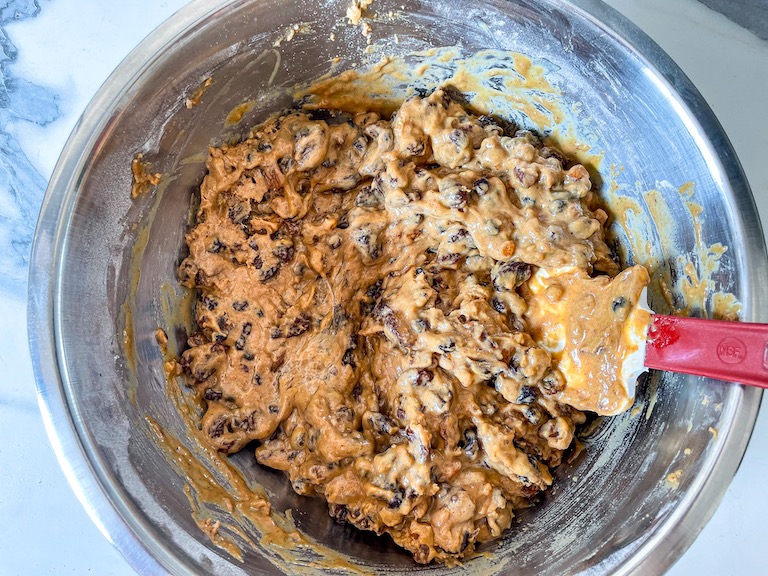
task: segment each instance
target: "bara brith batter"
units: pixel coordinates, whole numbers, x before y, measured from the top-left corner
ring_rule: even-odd
[[[478,544],[498,537],[509,527],[515,510],[526,507],[552,483],[551,468],[558,466],[587,410],[612,414],[628,405],[618,382],[618,360],[603,351],[616,350],[621,333],[609,327],[627,317],[649,277],[643,267],[621,271],[604,240],[605,214],[583,165],[568,163],[557,149],[543,146],[537,137],[467,111],[449,89],[438,89],[428,96],[409,98],[389,120],[374,113],[348,114],[324,110],[296,110],[258,125],[241,144],[210,149],[195,223],[185,236],[190,253],[178,269],[183,284],[200,292],[195,311],[198,327],[180,361],[189,383],[207,407],[200,425],[210,444],[228,454],[249,447],[260,464],[284,471],[298,494],[323,496],[336,520],[390,536],[420,562],[459,560]],[[580,341],[567,343],[564,350],[593,345],[592,373],[577,386],[559,369],[558,350],[540,344],[537,335],[556,319],[548,313],[563,296],[581,303]]]

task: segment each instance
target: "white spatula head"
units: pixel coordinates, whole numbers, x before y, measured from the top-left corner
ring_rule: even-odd
[[[556,399],[578,409],[591,411],[605,415],[614,415],[626,410],[633,404],[637,377],[644,371],[645,344],[650,314],[643,292],[649,281],[648,271],[643,266],[633,266],[612,278],[605,276],[590,277],[586,271],[573,267],[565,267],[554,270],[538,269],[527,286],[531,293],[527,316],[533,338],[551,354],[556,366],[565,378],[566,386]]]

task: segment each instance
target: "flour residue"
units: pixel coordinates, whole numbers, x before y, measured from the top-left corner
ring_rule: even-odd
[[[314,31],[308,23],[294,23],[282,32],[273,43],[273,47],[277,48],[284,42],[290,42],[297,35],[304,35],[312,33]]]

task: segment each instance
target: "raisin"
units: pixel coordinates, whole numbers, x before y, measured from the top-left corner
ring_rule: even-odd
[[[243,209],[242,205],[237,205],[235,206],[230,206],[228,209],[228,217],[232,223],[240,225],[244,220],[247,215]]]
[[[516,166],[513,171],[515,176],[524,188],[530,188],[535,183],[536,179],[532,173],[523,171],[522,169]]]
[[[382,290],[383,279],[378,279],[374,284],[370,285],[366,291],[366,295],[373,300],[377,300],[381,296]]]
[[[440,190],[441,200],[446,207],[461,210],[466,206],[468,198],[468,189],[464,186],[455,182],[450,182]]]
[[[373,312],[374,315],[381,320],[384,325],[396,339],[398,344],[403,347],[408,347],[409,344],[407,335],[403,330],[397,317],[392,309],[386,304],[381,302],[376,307]]]
[[[530,406],[524,409],[523,413],[529,423],[533,425],[537,425],[540,423],[542,415],[540,411],[534,407]]]
[[[539,153],[543,158],[554,158],[558,160],[563,168],[565,168],[567,163],[565,158],[561,151],[556,148],[546,146],[542,147]]]
[[[475,427],[470,427],[463,430],[461,439],[456,446],[469,454],[474,454],[477,450],[477,431]]]
[[[214,298],[207,296],[202,297],[202,302],[206,308],[210,311],[214,310],[218,305],[218,301]]]
[[[411,142],[406,146],[406,151],[411,155],[418,156],[423,154],[425,150],[425,143],[422,141],[417,141]]]
[[[331,249],[337,249],[341,246],[342,240],[340,236],[336,234],[335,234],[328,238],[328,244]]]
[[[364,316],[370,314],[374,309],[382,293],[382,287],[383,279],[379,279],[368,287],[366,291],[366,299],[360,302],[360,313]]]
[[[342,359],[342,364],[350,367],[354,370],[357,366],[354,357],[354,352],[353,348],[349,348],[345,350]]]
[[[413,555],[414,559],[417,563],[424,564],[428,563],[430,561],[431,551],[429,546],[425,544],[421,544],[418,549]]]
[[[345,422],[349,423],[353,422],[355,417],[354,413],[351,408],[345,405],[341,405],[336,411],[337,417],[341,422]]]
[[[437,262],[442,265],[447,266],[452,266],[459,262],[464,256],[462,253],[447,253],[449,254],[444,254],[438,257]]]
[[[195,367],[192,371],[192,375],[194,379],[198,382],[202,382],[206,380],[212,376],[215,371],[215,369],[211,367]]]
[[[550,204],[550,212],[555,215],[563,212],[567,206],[567,201],[563,199],[554,199]]]
[[[349,512],[347,507],[342,504],[329,504],[329,512],[330,516],[334,518],[338,523],[343,524],[347,522]]]
[[[209,401],[213,401],[220,400],[222,396],[222,392],[214,389],[215,388],[207,388],[204,394],[204,398]]]
[[[208,250],[208,252],[213,253],[219,253],[223,251],[226,247],[218,238],[212,242],[211,246]]]
[[[541,388],[549,395],[560,393],[565,387],[565,382],[562,375],[559,371],[553,370],[547,373],[541,380]]]
[[[454,243],[458,242],[463,239],[467,238],[470,234],[466,228],[459,228],[453,232],[448,238],[448,242]]]
[[[368,426],[371,430],[379,434],[393,436],[398,432],[398,428],[397,423],[387,416],[379,412],[371,412],[366,415],[366,418]]]
[[[394,494],[392,498],[387,503],[388,508],[393,509],[399,508],[403,504],[404,492],[402,489],[398,489]]]
[[[625,298],[626,297],[621,296],[613,300],[612,304],[612,308],[613,312],[615,312],[620,309],[626,306],[627,302]]]
[[[416,386],[425,386],[434,379],[434,374],[431,370],[425,369],[420,369],[417,374],[417,377],[413,384]]]
[[[262,283],[266,282],[276,276],[280,269],[280,265],[276,265],[260,272],[259,278]]]
[[[217,438],[223,435],[226,422],[226,417],[220,417],[211,424],[208,429],[207,434],[212,438]]]
[[[431,287],[437,291],[444,290],[448,288],[448,284],[443,277],[437,274],[433,274],[431,281]]]
[[[278,244],[273,250],[273,254],[280,262],[285,263],[289,262],[293,258],[295,251],[293,245],[283,244]]]
[[[468,548],[471,542],[471,536],[470,532],[464,532],[461,546],[460,551],[463,552]]]
[[[494,288],[498,291],[510,290],[520,286],[530,278],[532,272],[531,265],[523,262],[509,260],[495,266],[491,273]]]
[[[241,312],[247,309],[249,305],[247,301],[234,301],[232,305],[232,306],[236,311],[240,311]]]
[[[515,403],[521,404],[532,405],[535,401],[536,397],[534,388],[527,386],[522,386]]]
[[[382,191],[378,187],[370,186],[365,186],[359,191],[355,200],[356,206],[371,209],[380,210],[384,208],[384,196]]]
[[[244,349],[247,338],[251,333],[252,329],[252,324],[249,322],[245,322],[243,326],[241,334],[235,344],[235,348],[238,350],[242,350]]]
[[[467,134],[461,130],[455,129],[449,133],[449,140],[458,148],[463,148],[467,143]]]
[[[312,321],[310,317],[305,313],[301,313],[298,317],[293,320],[287,329],[286,337],[290,338],[298,336],[306,332],[310,328]]]
[[[234,424],[235,427],[245,431],[251,431],[255,426],[255,413],[251,412],[246,418],[242,419],[235,419]]]
[[[283,174],[287,174],[294,165],[294,159],[290,156],[283,156],[278,161],[278,165],[280,169]]]
[[[358,525],[361,529],[366,530],[372,530],[374,526],[374,522],[373,521],[369,516],[365,516],[358,521]]]
[[[362,255],[367,257],[371,260],[376,260],[381,254],[382,246],[375,233],[369,227],[365,226],[358,229],[354,230],[352,234],[352,239],[355,243],[357,248]]]
[[[449,339],[439,345],[438,344],[438,349],[444,353],[449,354],[455,350],[455,344],[454,340],[449,338]]]

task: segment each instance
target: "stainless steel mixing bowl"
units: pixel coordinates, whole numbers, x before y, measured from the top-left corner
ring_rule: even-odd
[[[242,564],[212,546],[193,522],[181,479],[157,445],[145,421],[147,414],[185,442],[185,427],[166,396],[161,356],[153,337],[155,327],[169,323],[168,309],[183,305],[174,275],[192,193],[203,177],[205,146],[243,134],[246,124],[290,103],[286,88],[329,72],[333,56],[340,71],[364,61],[365,38],[351,27],[337,25],[335,41],[329,27],[342,21],[349,0],[300,1],[296,0],[221,1],[197,0],[176,14],[129,55],[93,99],[68,142],[49,185],[34,244],[29,287],[29,332],[41,406],[53,446],[74,490],[98,526],[140,573],[275,573],[259,551],[247,551]],[[664,183],[695,182],[695,201],[703,207],[700,243],[727,245],[713,286],[737,295],[745,320],[755,320],[768,302],[768,275],[763,237],[748,186],[732,149],[711,111],[681,71],[643,34],[609,7],[592,0],[478,0],[376,0],[372,42],[398,55],[433,46],[461,45],[468,51],[490,48],[527,53],[545,64],[568,109],[577,102],[586,119],[580,135],[604,153],[603,167],[624,166],[625,193],[644,207],[638,219],[653,226],[642,192]],[[655,374],[640,388],[637,413],[599,421],[586,438],[587,452],[557,470],[555,488],[499,541],[485,547],[502,574],[660,574],[687,548],[714,510],[743,456],[759,407],[760,391],[698,378]],[[334,524],[319,500],[295,496],[280,474],[259,468],[246,455],[236,460],[248,477],[266,487],[277,510],[293,509],[298,527],[317,540],[380,573],[412,572],[412,561],[386,541]],[[661,232],[676,239],[658,267],[674,267],[676,256],[697,250],[697,238],[682,195],[665,193],[672,215]],[[131,202],[130,162],[140,150],[166,178],[158,192]],[[246,99],[257,103],[243,123],[225,127],[226,114]],[[187,110],[183,100],[209,75],[214,79],[199,106]],[[291,40],[274,45],[297,22],[309,25]],[[430,573],[457,573],[463,570],[430,566],[418,568]],[[679,488],[666,477],[681,469]],[[603,190],[608,196],[612,177],[604,173]]]

